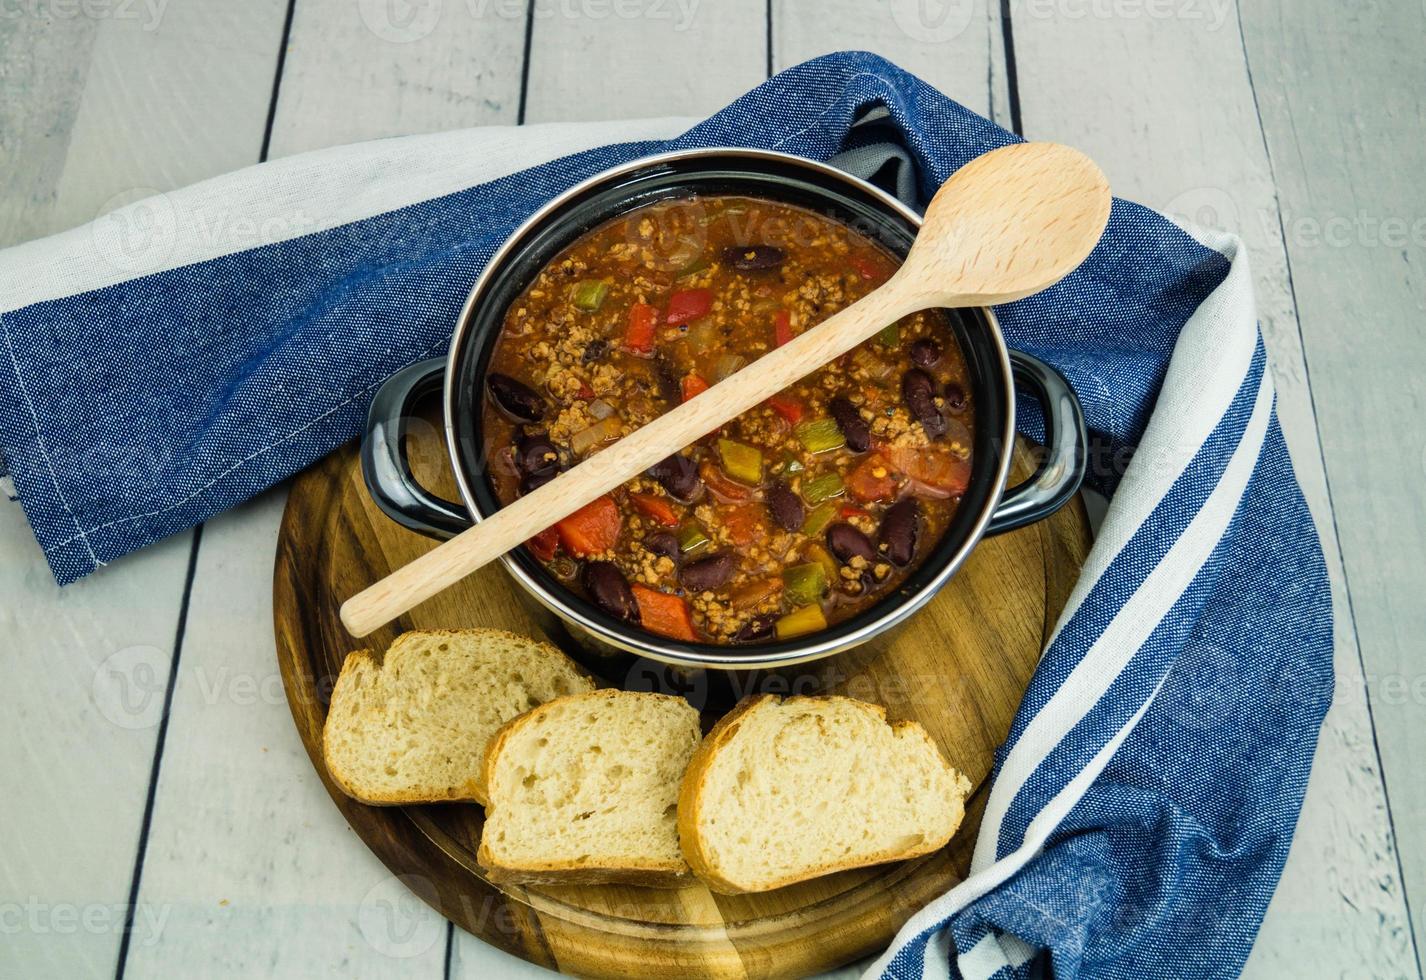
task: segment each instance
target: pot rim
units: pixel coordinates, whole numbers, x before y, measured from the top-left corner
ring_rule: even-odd
[[[884,603],[895,603],[891,609],[848,634],[823,638],[827,630],[807,635],[807,642],[784,652],[759,656],[759,646],[684,645],[692,649],[670,647],[660,636],[632,627],[626,635],[566,604],[557,593],[526,572],[508,553],[499,558],[507,573],[548,610],[568,622],[577,623],[604,642],[635,655],[674,666],[744,670],[797,665],[829,657],[862,644],[901,623],[927,605],[959,569],[982,538],[1003,495],[1015,444],[1015,392],[1008,350],[996,316],[990,307],[975,308],[984,318],[1003,383],[1005,424],[997,443],[1000,448],[990,496],[960,544],[919,591],[909,597],[895,591],[869,607],[868,613]],[[578,182],[535,210],[494,252],[474,282],[459,315],[449,344],[442,395],[447,454],[463,504],[476,524],[487,517],[477,505],[462,464],[457,439],[455,366],[477,307],[495,269],[501,267],[520,246],[530,230],[592,188],[650,166],[706,158],[739,158],[770,161],[803,168],[848,184],[869,195],[919,229],[922,216],[876,185],[825,163],[774,150],[740,147],[702,147],[657,153],[624,162]]]

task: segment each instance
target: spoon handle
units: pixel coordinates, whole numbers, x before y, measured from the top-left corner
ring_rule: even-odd
[[[865,341],[896,320],[927,305],[924,294],[898,273],[876,290],[700,394],[658,418],[348,599],[341,608],[341,620],[354,637],[367,635],[603,495]]]

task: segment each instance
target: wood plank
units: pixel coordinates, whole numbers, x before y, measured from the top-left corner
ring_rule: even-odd
[[[1426,630],[1426,573],[1419,558],[1426,549],[1426,500],[1421,491],[1426,455],[1417,414],[1426,399],[1426,336],[1421,327],[1426,303],[1426,204],[1415,177],[1426,163],[1423,127],[1426,64],[1421,57],[1421,38],[1426,35],[1426,7],[1421,4],[1348,4],[1280,1],[1243,5],[1242,27],[1282,210],[1288,252],[1341,548],[1408,897],[1412,906],[1418,962],[1426,945],[1426,785],[1419,773],[1426,751],[1426,679],[1421,668],[1421,637]],[[1365,765],[1353,777],[1364,782],[1376,772]],[[1397,890],[1395,879],[1385,878],[1382,887]]]
[[[207,524],[197,568],[143,873],[140,905],[166,911],[166,926],[156,941],[132,943],[125,971],[132,976],[254,976],[307,978],[337,969],[354,976],[439,977],[445,952],[445,922],[411,895],[353,835],[324,793],[293,726],[277,667],[272,627],[272,564],[284,493],[270,493]]]
[[[238,972],[307,978],[340,963],[353,976],[441,977],[449,943],[447,924],[356,839],[326,794],[297,736],[281,688],[272,633],[271,580],[277,526],[287,491],[283,487],[210,522],[201,548],[163,772],[156,800],[142,890],[144,903],[173,910],[163,942],[131,951],[129,965],[136,975],[230,975]],[[271,158],[358,140],[516,121],[525,29],[523,6],[510,18],[497,3],[482,16],[477,4],[397,5],[318,0],[296,4],[272,131]],[[519,969],[525,962],[478,942],[469,957],[484,971]],[[194,850],[225,856],[223,860],[193,861]],[[257,818],[240,812],[242,800],[261,808]],[[263,693],[257,701],[247,696],[252,678]]]
[[[633,118],[644,116],[705,115],[762,81],[766,75],[766,7],[756,0],[731,0],[712,6],[647,0],[623,8],[640,16],[587,16],[595,7],[530,0],[535,4],[530,24],[530,46],[521,122]],[[448,977],[477,978],[508,971],[517,976],[535,969],[461,930],[454,931]]]
[[[1278,222],[1277,201],[1232,7],[1189,5],[1181,18],[1150,17],[1150,4],[1117,18],[1074,17],[1038,4],[1032,16],[1016,16],[1013,23],[1020,99],[1027,137],[1065,140],[1086,150],[1103,165],[1117,193],[1195,220],[1223,225],[1243,235],[1254,265],[1261,321],[1278,386],[1278,410],[1299,476],[1322,538],[1336,601],[1338,700],[1327,718],[1294,848],[1247,969],[1251,976],[1297,976],[1306,962],[1319,974],[1416,975],[1386,805],[1372,742],[1371,721],[1362,698],[1363,682],[1315,427],[1313,409]],[[1293,20],[1315,36],[1318,22],[1294,4]],[[1320,90],[1341,72],[1322,63]],[[1417,359],[1399,358],[1403,373]]]
[[[535,122],[708,114],[763,80],[766,74],[766,9],[759,0],[737,0],[719,4],[716,11],[706,5],[639,4],[640,13],[669,11],[672,16],[610,17],[596,19],[580,15],[576,7],[531,0],[535,5],[530,24],[530,48],[521,122]],[[506,971],[519,976],[534,969],[459,929],[454,934],[448,976],[475,978]]]
[[[113,973],[120,948],[193,536],[182,533],[62,591],[55,586],[18,505],[1,505],[0,628],[16,639],[6,665],[7,680],[21,696],[0,718],[0,768],[6,775],[0,822],[25,848],[7,848],[0,862],[0,902],[6,910],[7,935],[0,945],[0,976],[87,976]],[[279,17],[261,4],[245,4],[239,13],[217,1],[176,5],[156,22],[141,8],[122,16],[115,7],[95,16],[37,17],[28,11],[0,20],[0,60],[6,65],[0,109],[0,135],[8,164],[0,172],[0,244],[10,244],[89,220],[115,195],[133,195],[136,187],[164,189],[251,162],[260,143]],[[135,913],[131,942],[143,943],[163,931],[167,909],[146,905]],[[24,917],[18,932],[10,932],[11,910]],[[221,38],[207,35],[215,20],[224,27]],[[251,82],[257,94],[244,97],[239,82]],[[250,120],[245,149],[238,135]]]
[[[265,124],[276,52],[285,10],[282,0],[254,0],[240,4],[206,1],[165,5],[153,20],[139,13],[102,20],[58,187],[57,221],[66,227],[82,224],[115,207],[153,193],[174,189],[255,162]]]
[[[4,937],[0,944],[0,976],[87,976],[112,974],[120,942],[171,660],[191,537],[182,534],[61,591],[54,583],[18,503],[0,502],[0,633],[8,639],[3,668],[10,699],[0,718],[0,770],[4,775],[0,822],[11,844],[0,851],[0,909],[4,909]],[[144,909],[134,922],[136,941],[161,928],[163,909]]]
[[[99,22],[89,17],[54,22],[28,16],[0,19],[0,63],[6,66],[0,101],[0,190],[0,247],[33,239],[62,229],[54,218],[57,185],[79,110]]]
[[[787,0],[772,7],[773,70],[783,70],[810,58],[856,46],[885,56],[967,107],[1010,129],[1009,94],[999,4],[935,3],[899,0],[887,6],[849,0]]]
[[[523,122],[572,121],[650,117],[707,115],[766,78],[766,8],[764,0],[720,0],[716,5],[695,0],[632,0],[616,3],[535,0]]]
[[[524,0],[411,4],[341,0],[304,0],[296,5],[271,142],[271,157],[363,140],[515,122],[518,108],[526,17]]]
[[[536,4],[530,26],[530,51],[522,122],[633,118],[644,116],[699,115],[710,113],[764,79],[766,71],[766,12],[762,3],[746,0],[719,4],[716,12],[707,6],[645,3],[634,6],[641,17],[584,17],[577,6],[531,0]],[[535,969],[461,930],[454,931],[449,976],[475,978],[506,971],[518,976]]]
[[[596,7],[534,1],[530,26],[530,48],[522,122],[631,118],[643,116],[703,115],[713,111],[764,79],[767,71],[766,6],[757,0],[732,0],[712,6],[647,0],[630,6],[613,5],[605,15],[596,15]],[[455,931],[449,976],[478,978],[516,962],[461,930]]]

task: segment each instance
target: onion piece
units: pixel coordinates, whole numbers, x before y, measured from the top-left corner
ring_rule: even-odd
[[[740,354],[726,353],[719,356],[715,363],[714,372],[715,380],[721,382],[743,367],[747,362],[747,358]]]
[[[897,369],[895,365],[884,360],[864,348],[858,348],[852,355],[855,365],[861,369],[872,379],[876,381],[885,381],[896,373]]]
[[[615,410],[613,406],[601,399],[596,399],[588,404],[587,409],[590,415],[599,421],[610,417],[615,414]]]
[[[618,438],[622,429],[622,423],[617,416],[611,416],[597,422],[574,434],[570,440],[570,448],[576,455],[583,456],[601,443]]]
[[[951,495],[948,491],[929,485],[913,478],[908,478],[906,488],[910,495],[926,499],[948,499]]]
[[[685,336],[690,350],[694,352],[700,352],[710,350],[716,346],[718,342],[717,324],[712,316],[704,316],[690,324]]]

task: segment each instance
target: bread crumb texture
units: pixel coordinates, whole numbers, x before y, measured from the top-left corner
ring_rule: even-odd
[[[641,880],[638,873],[688,875],[677,841],[676,810],[680,781],[700,738],[699,713],[681,698],[645,693],[605,690],[555,700],[513,721],[493,741],[485,769],[490,801],[479,857],[482,865],[496,872],[586,872],[582,880]]]

